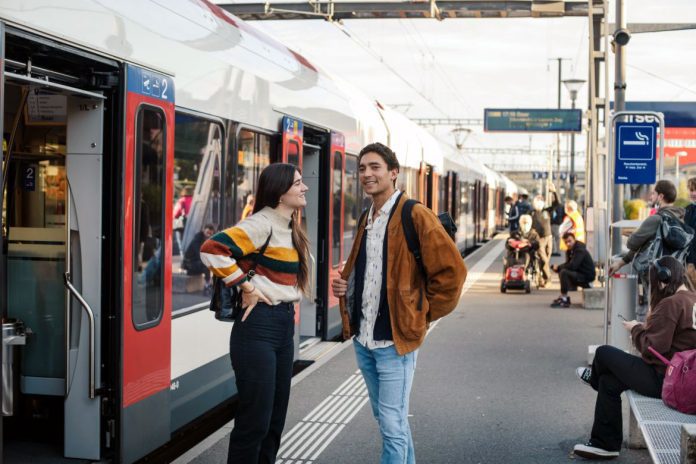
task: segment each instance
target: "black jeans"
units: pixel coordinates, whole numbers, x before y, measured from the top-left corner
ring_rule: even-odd
[[[579,285],[584,288],[588,288],[589,284],[583,275],[575,271],[563,269],[559,272],[560,287],[561,294],[567,294],[568,291],[575,291]]]
[[[632,355],[612,346],[604,345],[597,348],[592,366],[591,385],[599,393],[596,400],[594,420],[591,435],[591,441],[593,445],[610,451],[620,451],[623,439],[621,400],[621,392],[631,389],[642,395],[656,398],[660,398],[664,377],[652,366],[646,363],[639,357]]]
[[[228,456],[228,464],[274,464],[285,422],[290,393],[294,351],[294,303],[283,303],[273,306],[262,303],[258,303],[244,323],[239,315],[233,327],[230,342],[230,354],[238,390],[239,402],[234,428],[230,436]]]

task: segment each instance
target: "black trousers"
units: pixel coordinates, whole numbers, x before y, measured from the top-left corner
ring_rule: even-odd
[[[664,377],[652,366],[646,363],[639,357],[632,355],[612,346],[604,345],[597,348],[592,366],[591,385],[598,393],[596,401],[594,419],[591,435],[591,441],[593,445],[611,451],[620,451],[623,438],[621,402],[621,393],[626,390],[633,390],[642,395],[651,397],[660,398]]]
[[[581,274],[575,271],[563,269],[559,273],[560,286],[561,286],[560,290],[562,294],[567,294],[568,291],[575,291],[579,285],[584,288],[588,288],[589,284],[586,278]]]
[[[228,464],[275,464],[276,458],[285,422],[289,399],[293,364],[294,346],[294,303],[283,303],[273,306],[262,303],[258,303],[244,323],[239,315],[233,326],[230,343],[230,354],[238,389],[239,403],[234,428],[230,436],[228,456]]]

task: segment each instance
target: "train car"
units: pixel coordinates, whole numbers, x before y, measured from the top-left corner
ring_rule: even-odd
[[[36,455],[131,463],[170,441],[172,435],[230,399],[236,392],[228,356],[230,325],[215,320],[207,309],[210,294],[206,273],[196,269],[197,247],[207,226],[217,230],[236,224],[256,187],[260,170],[278,160],[298,165],[312,193],[302,217],[311,245],[311,295],[296,308],[296,356],[304,342],[337,338],[341,320],[328,285],[347,257],[364,203],[358,177],[357,154],[366,143],[378,141],[394,145],[404,167],[401,182],[410,195],[437,211],[441,179],[458,186],[471,194],[464,200],[475,227],[467,223],[464,249],[491,235],[483,226],[490,215],[487,178],[457,169],[445,174],[443,148],[423,130],[358,93],[350,85],[321,71],[315,64],[205,0],[99,2],[95,0],[4,0],[0,5],[0,123],[3,128],[1,287],[3,324],[24,335],[13,383],[3,395],[3,437],[6,462],[27,462]]]

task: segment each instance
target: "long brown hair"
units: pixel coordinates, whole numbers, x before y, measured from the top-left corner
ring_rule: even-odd
[[[656,260],[660,267],[669,270],[670,277],[664,288],[660,288],[660,282],[657,275],[657,270],[654,264],[651,264],[649,269],[650,291],[650,309],[653,310],[663,299],[674,295],[681,286],[685,285],[689,290],[693,290],[692,286],[688,278],[684,267],[681,262],[671,256],[665,256]]]
[[[266,207],[275,208],[279,205],[281,196],[290,190],[295,180],[295,171],[302,173],[296,166],[285,163],[275,163],[264,168],[260,175],[255,198],[253,213],[256,213]],[[293,245],[298,253],[299,259],[298,288],[306,295],[308,294],[309,278],[308,262],[309,248],[308,239],[304,231],[300,226],[299,217],[299,210],[294,210],[291,223]]]

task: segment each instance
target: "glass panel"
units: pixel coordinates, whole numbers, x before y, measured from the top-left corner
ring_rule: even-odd
[[[358,178],[358,166],[357,157],[352,155],[346,155],[346,162],[345,175],[346,185],[344,191],[344,249],[343,256],[347,257],[350,252],[357,228],[357,222],[362,211],[360,198],[361,198],[360,186]]]
[[[162,259],[165,152],[165,118],[161,110],[144,107],[139,110],[137,117],[134,204],[134,244],[132,308],[132,315],[135,326],[139,328],[155,325],[160,318],[163,310],[163,278]]]
[[[244,218],[252,213],[254,202],[253,195],[256,189],[259,175],[262,170],[270,164],[270,136],[263,134],[258,134],[248,130],[242,130],[239,135],[238,142],[237,197],[237,215],[235,223]]]
[[[220,229],[221,197],[221,165],[223,141],[223,130],[219,124],[197,117],[177,112],[175,134],[174,179],[172,286],[172,311],[205,305],[209,302],[210,280],[210,272],[200,259],[200,248],[204,241]]]
[[[295,140],[289,140],[287,149],[288,157],[288,163],[299,167],[299,146]]]
[[[22,349],[21,375],[30,378],[62,379],[65,375],[65,291],[63,280],[65,269],[65,257],[67,184],[65,163],[66,157],[66,123],[36,123],[29,119],[20,117],[16,136],[13,141],[12,157],[7,168],[6,190],[2,207],[4,256],[6,260],[6,294],[0,296],[6,300],[7,317],[21,320],[34,332]],[[27,106],[21,107],[21,87],[8,84],[4,87],[5,95],[4,122],[9,126],[19,111],[26,111]],[[3,151],[6,159],[10,136],[7,131],[3,135]],[[67,107],[65,96],[51,94],[51,98],[62,102],[63,108]],[[48,393],[41,384],[34,392]]]
[[[333,231],[332,246],[332,263],[334,267],[339,265],[341,261],[341,217],[342,195],[342,185],[343,187],[342,176],[343,169],[342,154],[339,152],[334,152],[333,167],[333,185],[332,189],[333,201],[333,222],[332,227]]]

